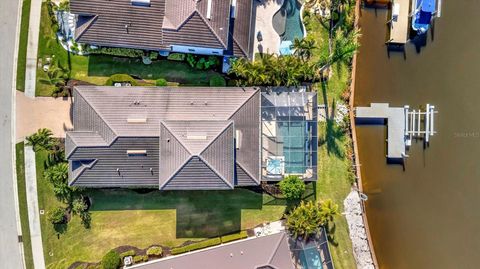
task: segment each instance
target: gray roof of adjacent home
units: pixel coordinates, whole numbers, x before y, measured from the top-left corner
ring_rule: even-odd
[[[125,47],[156,50],[161,49],[169,49],[171,45],[181,45],[214,48],[232,51],[234,55],[239,56],[250,57],[252,53],[252,39],[251,29],[253,14],[253,0],[236,0],[236,19],[230,19],[231,0],[211,0],[211,16],[207,19],[208,0],[150,0],[150,7],[132,5],[132,0],[70,0],[70,8],[72,13],[79,15],[76,26],[75,37],[78,42],[88,43],[102,46]]]
[[[222,269],[295,269],[288,242],[288,236],[283,232],[276,234],[249,239],[231,243],[207,249],[181,255],[169,257],[164,259],[134,266],[131,268],[148,269],[191,269],[195,268]]]
[[[74,131],[67,132],[65,145],[67,158],[71,161],[77,160],[76,169],[70,168],[71,184],[82,186],[108,186],[157,185],[166,190],[183,189],[232,189],[235,185],[259,185],[259,159],[260,91],[253,88],[211,88],[193,87],[179,88],[79,86],[74,89],[73,121]],[[149,152],[148,156],[132,158],[127,158],[126,150],[143,148]]]

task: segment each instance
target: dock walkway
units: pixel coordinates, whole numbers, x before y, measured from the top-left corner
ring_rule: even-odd
[[[409,20],[410,0],[392,0],[392,16],[389,22],[390,28],[390,38],[387,43],[401,44],[405,44],[408,40],[409,26]]]
[[[389,107],[389,103],[372,103],[370,107],[356,107],[356,119],[368,119],[372,120],[379,119],[387,119],[387,139],[388,143],[387,154],[387,158],[392,159],[399,159],[404,157],[406,148],[405,131],[405,118],[406,116],[404,107]]]

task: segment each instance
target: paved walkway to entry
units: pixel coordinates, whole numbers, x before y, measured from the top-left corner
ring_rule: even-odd
[[[285,0],[263,0],[261,1],[254,1],[256,10],[256,17],[254,37],[254,53],[260,53],[264,52],[273,53],[279,54],[279,50],[281,41],[280,37],[273,27],[272,22],[273,16],[280,8]],[[257,35],[260,30],[263,39],[260,43],[257,38]]]
[[[53,131],[53,137],[65,137],[65,131],[72,128],[71,114],[70,112],[72,101],[70,98],[66,99],[62,98],[44,97],[38,97],[34,99],[28,98],[21,92],[17,91],[16,96],[16,142],[20,142],[24,140],[25,137],[34,133],[41,128],[47,128]]]
[[[36,76],[37,64],[38,42],[39,38],[40,24],[41,10],[42,0],[32,0],[31,2],[30,19],[28,33],[27,57],[26,66],[26,72],[25,91],[25,95],[31,98],[35,98]]]
[[[40,219],[39,212],[38,202],[37,187],[36,175],[35,154],[31,146],[25,146],[25,172],[26,188],[28,211],[29,222],[34,266],[35,269],[45,269],[45,264],[41,233]]]

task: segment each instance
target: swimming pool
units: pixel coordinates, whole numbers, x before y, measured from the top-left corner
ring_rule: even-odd
[[[299,257],[303,269],[321,269],[323,268],[321,259],[319,251],[314,247],[310,247],[312,248],[305,249],[301,252]]]
[[[306,122],[299,121],[301,122],[278,122],[278,128],[280,132],[281,136],[283,140],[283,151],[285,158],[285,173],[290,174],[304,174],[306,170],[307,166],[308,146],[306,143],[308,143],[307,136]]]
[[[273,27],[280,37],[282,42],[287,41],[294,41],[296,38],[301,40],[304,36],[304,29],[303,24],[301,18],[301,4],[296,0],[284,0],[284,2],[279,10],[274,15],[272,21]]]

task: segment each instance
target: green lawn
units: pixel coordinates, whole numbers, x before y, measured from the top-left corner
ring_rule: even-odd
[[[154,61],[151,65],[146,65],[138,58],[126,58],[103,55],[82,56],[70,54],[61,46],[56,37],[57,26],[51,23],[48,13],[47,3],[43,3],[40,29],[39,50],[38,58],[42,64],[46,63],[46,59],[54,56],[58,61],[60,65],[71,70],[71,78],[84,81],[98,85],[104,85],[108,78],[113,74],[126,73],[149,81],[164,78],[170,82],[177,82],[184,86],[205,86],[209,85],[209,79],[217,72],[200,70],[191,67],[185,62],[169,61],[164,58]],[[37,83],[36,96],[50,96],[54,86],[48,84],[40,80],[48,77],[41,66],[37,70]]]
[[[24,91],[25,85],[26,60],[28,40],[28,36],[29,20],[30,14],[31,0],[23,0],[22,9],[21,23],[18,53],[17,70],[17,80],[16,84],[17,90]]]
[[[317,199],[322,200],[331,199],[340,206],[340,212],[343,212],[343,202],[351,189],[352,178],[351,167],[351,162],[348,158],[349,146],[351,140],[345,132],[332,121],[319,123],[319,136],[320,145],[318,149],[318,166]],[[336,105],[341,99],[342,94],[348,89],[350,80],[350,67],[345,64],[338,63],[331,66],[332,73],[330,77],[326,82],[315,85],[315,88],[318,94],[318,103],[327,105],[330,114]],[[356,267],[346,219],[343,215],[336,218],[334,226],[330,227],[330,248],[335,267],[348,269]],[[304,18],[305,23],[308,35],[315,39],[317,48],[314,49],[312,61],[317,61],[322,57],[328,57],[328,31],[314,15]]]
[[[253,227],[264,222],[278,220],[283,216],[285,205],[283,201],[279,201],[269,196],[242,189],[238,189],[231,191],[202,191],[164,192],[154,191],[144,194],[137,193],[133,190],[86,190],[87,195],[92,198],[93,204],[90,210],[92,216],[91,229],[86,229],[82,226],[78,217],[74,216],[64,230],[56,231],[46,219],[45,215],[41,216],[42,236],[47,268],[65,268],[75,261],[85,261],[96,262],[110,249],[124,245],[131,245],[141,248],[145,248],[153,244],[159,244],[172,247],[177,246],[188,240],[199,240],[209,237],[217,236]],[[46,157],[45,152],[38,152],[37,157],[37,175],[40,209],[50,210],[62,204],[56,200],[50,183],[43,179],[44,164]]]
[[[34,269],[31,243],[28,213],[26,193],[25,175],[24,160],[24,143],[22,142],[17,144],[16,145],[16,163],[17,183],[19,206],[21,224],[23,244],[25,260],[25,264],[27,269]]]

